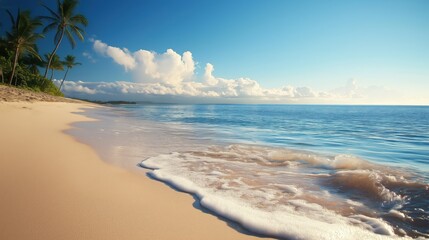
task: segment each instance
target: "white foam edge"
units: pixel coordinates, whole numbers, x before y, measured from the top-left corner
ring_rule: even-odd
[[[363,221],[366,227],[361,227],[349,224],[351,221],[339,215],[337,222],[323,222],[315,220],[304,215],[290,214],[291,219],[288,219],[288,224],[279,224],[279,222],[285,222],[285,214],[275,211],[268,213],[258,209],[253,208],[244,202],[238,202],[232,198],[225,196],[218,196],[206,189],[201,188],[188,179],[178,176],[172,174],[162,170],[162,166],[169,166],[161,161],[178,155],[178,153],[174,153],[169,155],[162,155],[154,158],[150,158],[141,163],[145,167],[155,169],[147,174],[156,179],[165,182],[182,191],[194,194],[200,201],[201,206],[210,210],[221,216],[238,223],[250,231],[259,234],[290,239],[387,239],[398,238],[394,235],[392,227],[380,219],[375,219],[364,216],[355,216],[355,223],[361,226]],[[320,211],[324,211],[324,209],[316,209]]]

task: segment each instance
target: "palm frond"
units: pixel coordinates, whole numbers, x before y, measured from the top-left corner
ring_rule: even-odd
[[[75,62],[75,56],[71,55],[67,55],[65,58],[65,60],[63,62],[64,65],[69,69],[73,68],[74,66],[81,65],[81,63],[77,62]]]
[[[63,6],[64,16],[68,17],[66,18],[71,18],[75,10],[78,3],[78,1],[76,0],[64,0],[62,6]]]
[[[12,13],[8,10],[5,11],[8,13],[8,14],[10,18],[12,25],[13,29],[16,25],[15,18],[14,18]]]
[[[53,22],[57,21],[57,18],[49,16],[39,16],[38,18],[42,20],[47,20]]]
[[[6,39],[8,39],[8,41],[6,42],[10,43],[10,39],[13,38],[13,34],[10,32],[6,32]]]
[[[59,16],[63,16],[61,15],[62,12],[61,7],[62,9],[62,4],[60,0],[57,0],[57,13],[61,14]]]
[[[29,53],[38,59],[38,60],[42,60],[40,56],[34,46],[31,46],[27,47],[28,54]]]
[[[78,36],[78,38],[82,41],[84,40],[83,31],[83,30],[76,26],[70,26],[70,28],[73,32],[74,34]]]
[[[33,34],[28,38],[28,42],[34,42],[39,39],[42,38],[46,37],[42,34],[36,33],[34,34]]]
[[[62,34],[62,30],[63,31],[65,30],[59,26],[58,27],[58,28],[54,38],[54,44],[57,44],[60,40]]]
[[[70,18],[70,20],[74,25],[77,24],[81,24],[85,26],[89,25],[88,24],[88,21],[86,17],[85,16],[81,14],[78,14]]]
[[[67,29],[66,28],[65,33],[73,49],[76,45],[76,43],[69,29]]]
[[[54,30],[56,26],[56,33],[54,37],[54,42],[56,46],[53,52],[54,54],[61,43],[61,40],[65,34],[73,49],[76,45],[75,35],[81,40],[85,39],[83,38],[84,31],[79,26],[88,26],[88,21],[84,15],[80,14],[75,14],[76,8],[79,2],[78,0],[57,0],[56,12],[44,4],[43,5],[51,14],[51,16],[45,16],[40,19],[49,21],[49,24],[44,28],[43,32]]]
[[[43,29],[43,31],[41,32],[46,33],[58,27],[58,23],[57,22],[53,22],[49,24]]]
[[[61,19],[61,18],[57,13],[47,6],[45,4],[41,3],[41,5],[47,9],[51,14],[53,17],[54,15],[56,19]]]

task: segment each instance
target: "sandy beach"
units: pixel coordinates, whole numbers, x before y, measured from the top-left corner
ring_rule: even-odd
[[[428,22],[429,0],[405,1],[252,1],[240,0],[198,1],[192,0],[170,1],[104,1],[64,0],[48,1],[0,0],[1,15],[0,26],[0,240],[230,240],[253,239],[310,240],[370,240],[429,239],[429,33]]]
[[[224,222],[193,207],[194,200],[190,195],[177,192],[165,185],[149,178],[103,162],[94,150],[62,132],[73,122],[91,120],[75,113],[94,106],[84,103],[58,102],[41,102],[37,97],[30,102],[25,98],[7,99],[7,94],[0,103],[0,214],[0,239],[156,239],[251,239],[256,237],[242,234],[230,227]]]

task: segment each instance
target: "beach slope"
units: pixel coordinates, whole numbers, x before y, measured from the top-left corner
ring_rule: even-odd
[[[257,237],[241,234],[212,215],[204,213],[192,206],[194,200],[190,195],[177,192],[161,183],[148,178],[108,164],[102,161],[94,150],[62,132],[73,122],[91,120],[74,113],[91,106],[83,103],[47,102],[0,102],[0,214],[0,239],[147,239],[251,239]]]

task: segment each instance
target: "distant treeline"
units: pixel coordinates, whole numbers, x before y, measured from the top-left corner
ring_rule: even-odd
[[[124,104],[137,104],[137,102],[131,101],[100,101],[94,100],[82,99],[78,99],[80,100],[88,102],[90,102],[98,104],[111,104],[115,105]]]

